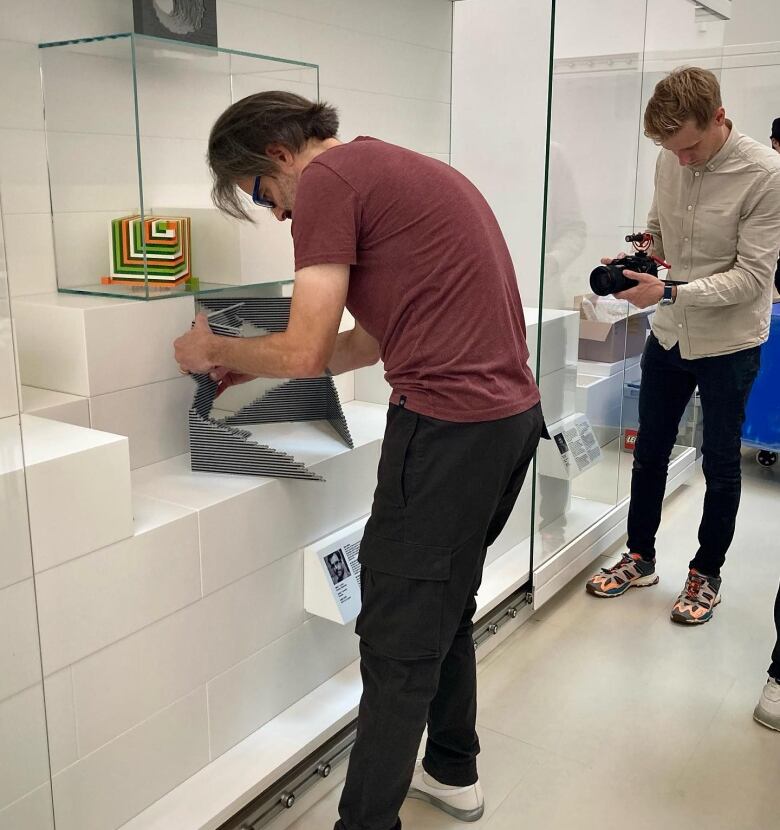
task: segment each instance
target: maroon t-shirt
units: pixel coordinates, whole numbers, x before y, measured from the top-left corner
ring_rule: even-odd
[[[351,265],[347,307],[363,328],[379,342],[393,404],[405,396],[409,410],[440,419],[461,422],[492,421],[528,410],[539,401],[539,393],[529,366],[523,311],[511,258],[496,219],[484,198],[469,180],[445,163],[375,139],[362,137],[323,152],[306,167],[299,182],[292,225],[296,270],[328,262]]]

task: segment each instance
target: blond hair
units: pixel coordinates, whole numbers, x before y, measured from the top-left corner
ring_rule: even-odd
[[[656,85],[653,95],[647,105],[644,116],[644,132],[646,136],[659,143],[670,138],[681,129],[687,121],[693,120],[700,129],[706,128],[718,108],[722,106],[720,87],[717,77],[710,71],[697,67],[681,67],[673,71]]]

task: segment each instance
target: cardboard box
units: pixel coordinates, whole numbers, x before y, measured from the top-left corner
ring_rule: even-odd
[[[615,322],[602,322],[585,319],[581,312],[578,356],[580,360],[596,361],[610,364],[641,354],[644,348],[649,323],[647,314],[635,314]]]

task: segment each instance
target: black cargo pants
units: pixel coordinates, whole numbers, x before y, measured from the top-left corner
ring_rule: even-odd
[[[423,765],[427,772],[442,783],[463,787],[477,781],[476,757],[480,749],[476,731],[476,665],[472,635],[473,618],[487,547],[495,540],[512,512],[544,425],[540,404],[518,415],[495,421],[475,423],[447,422],[419,415],[402,407],[390,405],[373,506],[361,546],[363,604],[356,626],[359,635],[363,686],[356,737],[335,830],[400,830],[398,811],[407,794],[422,733],[428,721],[428,739]]]

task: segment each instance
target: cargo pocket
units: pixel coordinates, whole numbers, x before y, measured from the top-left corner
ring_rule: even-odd
[[[446,582],[450,579],[452,548],[420,545],[391,540],[369,534],[363,537],[359,557],[362,567],[361,577],[363,602],[356,626],[356,631],[366,645],[379,654],[398,660],[432,659],[441,657],[441,634]]]

